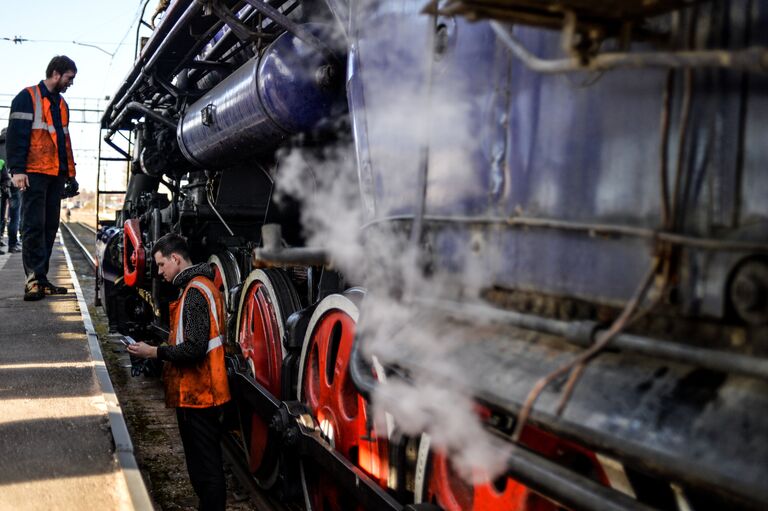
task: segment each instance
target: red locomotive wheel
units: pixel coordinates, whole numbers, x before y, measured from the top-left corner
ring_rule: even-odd
[[[522,484],[510,478],[502,477],[491,483],[475,485],[466,482],[453,468],[450,462],[443,454],[435,453],[429,454],[429,438],[425,434],[419,454],[419,463],[426,468],[425,454],[430,456],[431,467],[428,471],[426,485],[417,481],[417,485],[422,487],[422,502],[435,503],[447,511],[556,511],[564,509],[559,505],[534,492]],[[606,476],[599,462],[593,453],[579,446],[532,427],[527,427],[523,432],[521,443],[540,454],[577,470],[604,484],[609,484]]]
[[[227,251],[223,251],[209,257],[208,262],[214,273],[214,284],[222,293],[225,305],[230,311],[229,296],[229,290],[241,280],[240,270],[232,253]]]
[[[332,295],[323,300],[316,309],[309,323],[301,358],[302,371],[298,385],[299,399],[308,406],[325,437],[332,446],[354,464],[360,467],[382,486],[386,486],[388,475],[388,443],[367,430],[367,408],[364,399],[358,394],[348,373],[349,359],[355,335],[358,309],[349,299],[341,295]],[[311,511],[338,511],[363,510],[351,498],[340,491],[329,476],[319,468],[305,462],[302,467],[306,500]]]
[[[237,341],[254,379],[272,393],[276,398],[281,398],[281,375],[282,363],[285,353],[282,343],[285,321],[299,306],[298,297],[289,280],[280,270],[254,270],[249,276],[243,286],[238,309],[237,328]],[[250,468],[262,486],[270,487],[277,472],[277,458],[268,452],[269,440],[268,424],[257,414],[250,413],[250,429],[245,434]]]

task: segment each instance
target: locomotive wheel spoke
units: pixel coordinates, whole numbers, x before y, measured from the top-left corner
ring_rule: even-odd
[[[298,389],[298,398],[308,406],[328,443],[353,463],[365,471],[382,486],[386,485],[388,474],[388,444],[386,439],[377,438],[375,431],[369,431],[366,406],[363,398],[357,392],[348,374],[351,351],[355,336],[358,311],[353,302],[341,295],[331,295],[319,304],[310,320],[302,350],[301,365],[302,369]],[[315,511],[333,511],[362,510],[351,497],[340,492],[328,475],[319,468],[305,462],[302,467],[302,474],[308,507]]]
[[[282,363],[285,356],[282,340],[286,318],[297,309],[299,302],[296,293],[287,277],[279,270],[255,270],[246,278],[240,298],[237,321],[237,343],[255,381],[263,386],[277,398],[281,398],[281,383]],[[274,483],[278,468],[276,454],[270,452],[269,428],[267,422],[250,409],[244,409],[244,420],[250,424],[249,431],[244,431],[243,435],[246,440],[250,469],[262,486],[269,487]]]

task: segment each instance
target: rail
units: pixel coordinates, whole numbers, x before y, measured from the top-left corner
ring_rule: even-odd
[[[96,269],[97,265],[96,261],[93,256],[90,252],[82,242],[74,233],[71,228],[67,223],[61,222],[60,226],[64,228],[70,236],[76,245],[81,251],[92,269]],[[95,234],[96,230],[91,227],[81,223],[77,223]]]

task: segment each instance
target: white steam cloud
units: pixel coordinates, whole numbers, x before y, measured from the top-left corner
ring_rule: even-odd
[[[470,131],[467,113],[479,107],[465,93],[443,89],[429,100],[419,91],[398,89],[396,79],[371,92],[386,100],[367,105],[366,117],[377,121],[367,125],[369,139],[375,146],[371,164],[378,173],[381,165],[398,171],[387,176],[386,204],[375,204],[372,219],[369,211],[363,212],[358,164],[352,143],[343,143],[321,149],[294,149],[282,158],[276,177],[277,196],[288,194],[302,202],[302,221],[308,245],[328,250],[336,267],[351,281],[369,289],[360,313],[367,351],[386,367],[422,367],[430,370],[411,372],[407,382],[392,376],[378,386],[373,401],[379,425],[385,412],[391,415],[399,429],[411,435],[429,433],[433,446],[450,456],[457,472],[472,482],[488,481],[503,471],[509,452],[503,443],[484,430],[470,396],[467,368],[459,367],[446,356],[463,343],[472,341],[459,335],[442,319],[434,317],[411,302],[412,296],[476,299],[479,291],[489,280],[488,272],[497,265],[487,257],[468,257],[449,273],[425,275],[416,263],[418,256],[408,240],[408,230],[384,224],[364,226],[370,221],[417,200],[418,150],[428,144],[430,161],[429,186],[450,179],[457,190],[474,184],[469,156],[479,137]],[[414,73],[427,68],[424,55],[413,53]],[[430,201],[450,204],[453,198],[429,196]],[[388,37],[397,41],[392,25],[387,25]],[[435,375],[452,374],[450,383]],[[377,428],[382,435],[387,428]]]

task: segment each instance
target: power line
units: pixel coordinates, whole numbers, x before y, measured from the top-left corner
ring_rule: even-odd
[[[123,41],[119,42],[114,52],[111,52],[99,46],[99,44],[115,44],[110,42],[87,42],[71,40],[49,40],[31,39],[16,35],[12,37],[0,37],[0,40],[11,42],[16,45],[20,45],[24,43],[44,43],[67,44],[73,44],[93,48],[106,54],[113,58],[119,47],[125,44]]]

